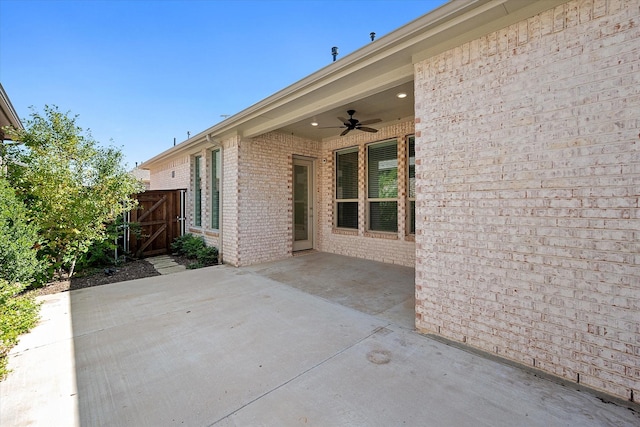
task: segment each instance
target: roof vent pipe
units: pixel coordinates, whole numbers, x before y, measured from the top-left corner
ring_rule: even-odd
[[[376,32],[375,34],[375,32],[371,32],[370,35],[371,41],[374,41],[375,39]]]
[[[173,140],[173,144],[175,147],[176,143],[176,139],[174,136]]]
[[[338,54],[338,47],[335,47],[335,46],[331,48],[331,53],[333,57],[333,58],[334,63]]]

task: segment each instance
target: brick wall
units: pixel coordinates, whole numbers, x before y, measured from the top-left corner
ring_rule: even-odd
[[[208,246],[213,246],[219,249],[221,258],[224,263],[236,266],[240,266],[239,253],[239,216],[239,175],[238,170],[240,138],[234,136],[208,147],[203,147],[189,156],[189,182],[187,196],[187,232],[202,236]],[[211,225],[212,209],[211,201],[212,181],[212,154],[213,150],[220,150],[222,158],[221,163],[221,191],[222,203],[220,207],[220,229],[213,229]],[[194,198],[195,178],[194,161],[196,156],[201,156],[201,169],[200,182],[202,194],[201,211],[201,226],[196,226],[194,220],[194,210],[195,202]]]
[[[150,190],[167,190],[174,189],[189,188],[190,182],[190,160],[188,155],[177,157],[151,170],[150,171]]]
[[[416,263],[417,327],[424,332],[435,333],[609,393],[629,400],[640,395],[640,42],[640,8],[637,0],[595,0],[570,2],[419,63],[415,67],[416,106],[417,210]]]
[[[293,136],[272,132],[250,140],[243,140],[240,144],[239,158],[238,189],[239,228],[238,233],[239,244],[238,265],[247,265],[291,256],[293,243],[292,230],[292,164],[294,155],[315,159],[319,153],[318,143]]]
[[[235,254],[237,250],[236,234],[237,214],[237,141],[233,137],[214,147],[203,147],[199,150],[186,155],[177,156],[171,160],[150,171],[152,190],[187,188],[186,205],[186,232],[204,237],[206,245],[218,247],[222,252],[220,237],[220,231],[211,229],[211,203],[210,194],[211,190],[212,156],[212,149],[221,149],[228,158],[222,162],[222,192],[228,197],[223,201],[222,212],[222,225],[225,226],[225,219],[230,232],[225,241],[228,245],[229,253],[229,263],[236,266]],[[201,226],[195,226],[194,219],[194,162],[195,156],[201,156],[201,173],[200,182],[202,191]]]
[[[238,215],[239,204],[238,166],[240,137],[232,137],[222,142],[222,216],[221,220],[222,224],[222,244],[219,248],[222,253],[222,258],[223,262],[235,266],[239,266]]]
[[[318,211],[320,228],[318,247],[321,251],[413,267],[415,260],[415,248],[414,237],[406,231],[406,203],[407,189],[406,148],[407,136],[414,133],[414,121],[404,121],[391,126],[380,127],[378,133],[352,132],[342,138],[338,136],[323,142],[322,162],[319,167],[319,190],[321,197]],[[366,228],[366,148],[367,144],[397,138],[399,155],[398,162],[398,222],[398,233],[369,233]],[[335,169],[335,150],[358,146],[359,152],[359,230],[341,230],[334,227],[334,219]]]

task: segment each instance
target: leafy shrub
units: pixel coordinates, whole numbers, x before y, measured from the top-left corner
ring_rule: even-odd
[[[214,247],[207,247],[203,237],[190,234],[186,234],[175,239],[174,240],[171,245],[171,250],[176,254],[196,261],[188,266],[189,269],[193,269],[218,264],[218,249]]]
[[[13,190],[5,179],[0,176],[0,380],[6,375],[7,355],[10,349],[17,343],[19,335],[26,332],[34,326],[38,319],[39,306],[32,297],[19,295],[29,285],[44,282],[46,270],[45,266],[37,257],[38,236],[36,227],[28,221],[27,211],[22,202],[18,200]]]
[[[0,279],[4,279],[10,283],[19,282],[28,285],[37,281],[44,282],[46,270],[43,263],[37,257],[37,248],[39,244],[38,230],[34,224],[28,220],[27,210],[23,203],[17,198],[15,193],[5,178],[0,177]]]
[[[206,246],[206,247],[199,249],[196,256],[197,260],[205,265],[213,265],[218,263],[218,249],[214,247],[210,247]]]
[[[173,253],[178,254],[182,254],[185,241],[189,238],[194,237],[190,234],[185,234],[181,236],[174,239],[174,240],[170,245],[170,247]]]
[[[24,284],[12,283],[0,278],[0,380],[7,374],[7,356],[9,351],[18,341],[19,335],[27,332],[36,325],[38,318],[38,313],[40,304],[35,302],[34,296],[23,295],[19,295],[24,288]]]
[[[93,242],[87,252],[79,256],[76,266],[78,272],[90,269],[96,267],[100,267],[118,265],[126,261],[126,255],[121,241],[123,238],[123,230],[126,224],[132,230],[138,230],[140,224],[126,223],[122,217],[118,217],[116,220],[106,225],[106,232],[105,237]]]

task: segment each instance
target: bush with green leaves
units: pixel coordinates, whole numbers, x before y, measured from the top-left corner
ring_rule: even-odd
[[[196,260],[192,263],[186,268],[193,269],[218,264],[218,248],[206,246],[204,239],[200,236],[195,236],[189,233],[174,239],[171,245],[171,249],[175,254],[186,257],[186,258]]]
[[[132,195],[142,190],[142,184],[125,169],[122,151],[113,147],[101,148],[89,133],[76,125],[76,118],[53,107],[45,106],[43,114],[33,112],[24,129],[4,128],[5,133],[20,144],[4,145],[0,154],[7,163],[7,178],[29,211],[29,217],[37,224],[41,240],[39,256],[47,261],[52,268],[60,272],[67,270],[72,277],[77,260],[89,250],[94,242],[103,241],[107,237],[106,225],[137,205]]]
[[[122,243],[123,235],[123,231],[126,225],[131,230],[138,229],[140,224],[126,223],[122,217],[118,217],[116,220],[106,225],[105,238],[93,242],[88,251],[80,256],[76,264],[76,268],[79,272],[83,270],[99,267],[118,265],[126,261],[128,255],[125,251]]]
[[[37,324],[40,304],[36,302],[34,297],[29,295],[20,295],[25,286],[18,283],[11,283],[4,279],[0,279],[0,379],[4,378],[7,373],[8,352],[18,341],[18,336],[27,332]]]
[[[4,177],[0,177],[0,278],[12,283],[19,282],[28,285],[41,282],[45,279],[46,268],[37,256],[37,248],[40,242],[37,228],[33,222],[29,220],[27,209],[17,197],[14,191]]]

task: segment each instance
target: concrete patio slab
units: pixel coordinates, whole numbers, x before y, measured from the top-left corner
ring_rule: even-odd
[[[9,378],[0,383],[0,425],[131,426],[187,425],[198,426],[273,426],[324,425],[377,426],[401,425],[582,426],[636,426],[640,421],[637,413],[499,363],[427,338],[380,316],[368,314],[286,285],[249,269],[220,266],[85,289],[43,297],[42,322],[11,351]]]
[[[320,252],[312,252],[283,260],[246,267],[245,269],[328,300],[390,321],[398,325],[411,329],[415,328],[415,272],[413,268]]]

